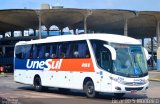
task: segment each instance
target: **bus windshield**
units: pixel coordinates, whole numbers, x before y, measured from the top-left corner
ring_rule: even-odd
[[[113,43],[111,43],[111,46],[115,48],[116,52],[116,60],[113,61],[113,73],[117,74],[118,75],[129,77],[139,77],[144,76],[148,74],[146,59],[144,54],[143,49],[140,45],[128,45]]]

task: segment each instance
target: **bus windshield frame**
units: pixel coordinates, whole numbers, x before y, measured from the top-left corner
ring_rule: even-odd
[[[148,75],[148,71],[146,57],[142,46],[141,45],[127,44],[113,43],[100,40],[91,40],[91,42],[93,50],[98,67],[99,67],[104,70],[114,74],[119,75],[124,77],[135,78],[143,77]],[[109,45],[115,49],[116,51],[116,60],[112,60],[112,53],[107,51],[111,51],[106,47],[102,47],[105,45]],[[102,53],[103,55],[103,56],[101,55]]]
[[[111,46],[115,48],[116,52],[116,60],[113,60],[113,73],[119,75],[127,77],[143,77],[147,75],[148,75],[148,71],[146,59],[144,51],[142,46],[140,45],[136,45],[122,44],[114,43],[110,43]]]

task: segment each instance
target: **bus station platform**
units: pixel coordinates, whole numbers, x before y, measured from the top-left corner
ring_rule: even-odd
[[[160,71],[154,70],[149,70],[149,80],[152,81],[160,81]]]

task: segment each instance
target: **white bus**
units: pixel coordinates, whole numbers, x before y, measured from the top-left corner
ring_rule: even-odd
[[[87,97],[95,97],[99,92],[103,92],[114,93],[116,97],[120,97],[127,93],[131,93],[139,91],[144,91],[148,89],[149,82],[148,79],[148,72],[146,60],[147,53],[141,45],[139,41],[133,38],[124,36],[109,34],[84,34],[80,35],[72,35],[56,36],[48,37],[44,39],[33,40],[29,41],[21,41],[15,44],[14,59],[14,80],[20,83],[33,85],[36,91],[40,91],[46,88],[51,87],[55,87],[61,89],[72,89],[83,90],[86,94]]]

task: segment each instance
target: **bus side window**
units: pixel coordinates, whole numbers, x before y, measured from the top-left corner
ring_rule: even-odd
[[[83,42],[78,43],[78,49],[79,57],[82,58],[89,58],[90,56],[90,54],[88,46],[86,41],[81,41]]]
[[[51,58],[57,58],[59,47],[57,43],[52,43],[50,46],[50,52],[49,53]]]
[[[37,45],[34,44],[33,47],[33,51],[32,58],[35,58],[33,59],[37,58]]]
[[[78,43],[74,42],[71,44],[71,57],[74,58],[78,58],[79,57],[78,48]]]
[[[52,44],[45,44],[44,53],[45,58],[48,58],[46,59],[51,58],[50,50],[52,50],[51,45]]]
[[[47,46],[44,45],[40,45],[39,48],[38,52],[39,50],[39,58],[45,58],[45,54],[44,50],[45,52],[45,47]]]
[[[16,58],[23,59],[23,46],[19,45],[21,46],[16,46],[16,51],[15,52]]]
[[[71,53],[70,55],[71,48],[71,44],[68,43],[70,42],[64,42],[60,44],[60,50],[59,48],[60,57],[58,58],[71,58]]]
[[[59,52],[60,53],[59,58],[65,58],[66,56],[65,52],[66,54],[65,50],[66,52],[66,48],[65,44],[62,43],[62,45],[61,43],[59,49],[60,47]]]
[[[25,45],[24,47],[25,49],[24,54],[24,58],[26,58],[26,59],[30,58],[31,47],[33,46],[30,45]]]
[[[101,66],[104,70],[109,71],[110,71],[111,67],[110,63],[111,59],[110,60],[110,55],[109,51],[102,51],[101,54]]]
[[[71,58],[71,44],[67,44],[66,49],[66,58]]]

